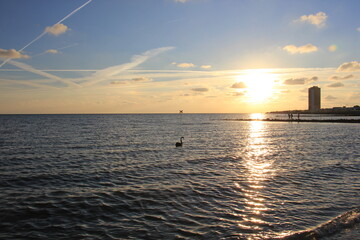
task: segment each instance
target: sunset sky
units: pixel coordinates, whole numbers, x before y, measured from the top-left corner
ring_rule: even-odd
[[[1,12],[0,19],[0,114],[23,113],[176,113],[181,108],[186,113],[249,113],[296,109],[307,109],[307,89],[312,86],[320,86],[322,93],[322,107],[349,106],[360,105],[360,1],[354,0],[191,0],[1,0],[0,5]]]

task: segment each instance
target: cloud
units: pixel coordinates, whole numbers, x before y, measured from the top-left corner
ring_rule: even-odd
[[[175,2],[185,3],[186,2],[187,2],[191,0],[175,0]]]
[[[45,32],[50,34],[56,36],[60,35],[66,32],[69,28],[65,25],[61,23],[58,23],[50,27],[49,26],[45,28]]]
[[[291,78],[292,79],[288,79],[284,81],[284,84],[287,85],[303,85],[305,84],[307,79],[305,78],[299,78],[295,79]]]
[[[14,49],[10,49],[8,50],[4,49],[0,49],[0,57],[3,58],[20,59],[25,59],[29,58],[29,56],[21,53],[21,52]]]
[[[201,65],[203,66],[199,66],[203,69],[209,69],[213,67],[210,65]]]
[[[337,83],[333,83],[326,86],[329,87],[334,88],[343,87],[344,85],[344,84],[340,82],[335,82]]]
[[[243,96],[246,94],[243,92],[235,92],[231,95],[236,96]]]
[[[175,65],[180,68],[191,68],[197,66],[192,63],[178,63],[174,62],[171,64]]]
[[[298,22],[307,23],[317,26],[319,28],[324,27],[328,16],[323,12],[319,12],[315,14],[305,15],[302,16],[298,19],[294,21]]]
[[[50,50],[46,50],[45,53],[57,54],[60,52],[58,50],[54,49],[48,49]]]
[[[298,47],[294,45],[287,45],[282,49],[292,54],[301,54],[314,52],[318,51],[318,48],[315,46],[311,44],[307,44],[307,45],[300,46]]]
[[[284,84],[287,85],[303,85],[307,83],[317,81],[319,77],[315,76],[311,78],[291,78],[284,81]]]
[[[356,61],[351,61],[353,62],[347,62],[340,65],[336,71],[339,72],[355,72],[360,71],[360,63]]]
[[[359,31],[360,33],[360,27],[356,29],[358,30],[356,31]]]
[[[334,76],[336,75],[330,77],[329,80],[345,80],[350,79],[354,77],[355,76],[351,74],[343,77],[338,76]]]
[[[132,81],[139,82],[143,82],[152,81],[152,79],[145,77],[139,77],[135,78],[132,78]]]
[[[109,84],[114,85],[119,85],[126,84],[126,82],[122,81],[113,81]]]
[[[190,90],[193,90],[191,91],[200,92],[207,92],[210,90],[207,88],[194,88]]]
[[[334,45],[330,45],[328,48],[328,51],[333,52],[335,52],[337,50],[337,46],[333,44]]]
[[[337,98],[331,95],[327,95],[329,96],[325,97],[325,99],[330,101],[334,100],[338,99]]]
[[[313,78],[308,79],[308,82],[317,81],[319,78],[316,76],[311,77]]]
[[[234,83],[231,87],[232,88],[246,88],[246,86],[244,82],[236,82],[238,83]]]

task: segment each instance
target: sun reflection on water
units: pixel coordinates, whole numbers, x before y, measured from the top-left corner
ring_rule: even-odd
[[[241,190],[245,196],[244,203],[245,215],[242,220],[238,224],[239,228],[251,231],[259,232],[259,234],[264,234],[260,232],[269,224],[265,219],[266,211],[270,210],[266,197],[266,183],[268,179],[275,175],[275,170],[273,166],[273,160],[270,156],[272,151],[270,146],[267,141],[266,135],[268,134],[265,123],[261,121],[250,121],[248,127],[248,135],[245,149],[242,150],[242,162],[244,168],[244,172],[242,172],[245,182],[241,184]],[[259,114],[253,117],[261,117]],[[260,236],[264,237],[266,236],[262,235]]]
[[[251,114],[250,115],[250,119],[256,119],[254,120],[264,119],[265,118],[265,114],[261,113],[253,113]]]

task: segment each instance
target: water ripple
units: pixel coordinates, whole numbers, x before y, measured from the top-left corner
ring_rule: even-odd
[[[177,115],[53,115],[31,116],[0,116],[0,204],[2,211],[0,217],[1,239],[67,239],[71,238],[88,239],[261,239],[281,237],[285,234],[305,234],[301,231],[311,231],[318,225],[326,227],[314,230],[318,233],[334,223],[338,232],[356,227],[358,217],[350,218],[356,211],[348,212],[358,204],[360,185],[358,175],[360,171],[359,156],[356,146],[360,143],[360,137],[348,137],[359,130],[357,125],[303,124],[228,122],[209,120],[209,115],[184,115],[184,129],[177,129]],[[173,135],[186,135],[183,148],[175,149]],[[341,221],[336,220],[339,214],[344,214]],[[347,226],[344,222],[352,220]]]

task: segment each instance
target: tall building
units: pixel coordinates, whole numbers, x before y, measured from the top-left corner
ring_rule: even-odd
[[[308,110],[311,112],[318,112],[321,108],[321,95],[320,88],[316,86],[314,86],[308,89],[308,99],[309,103]]]

